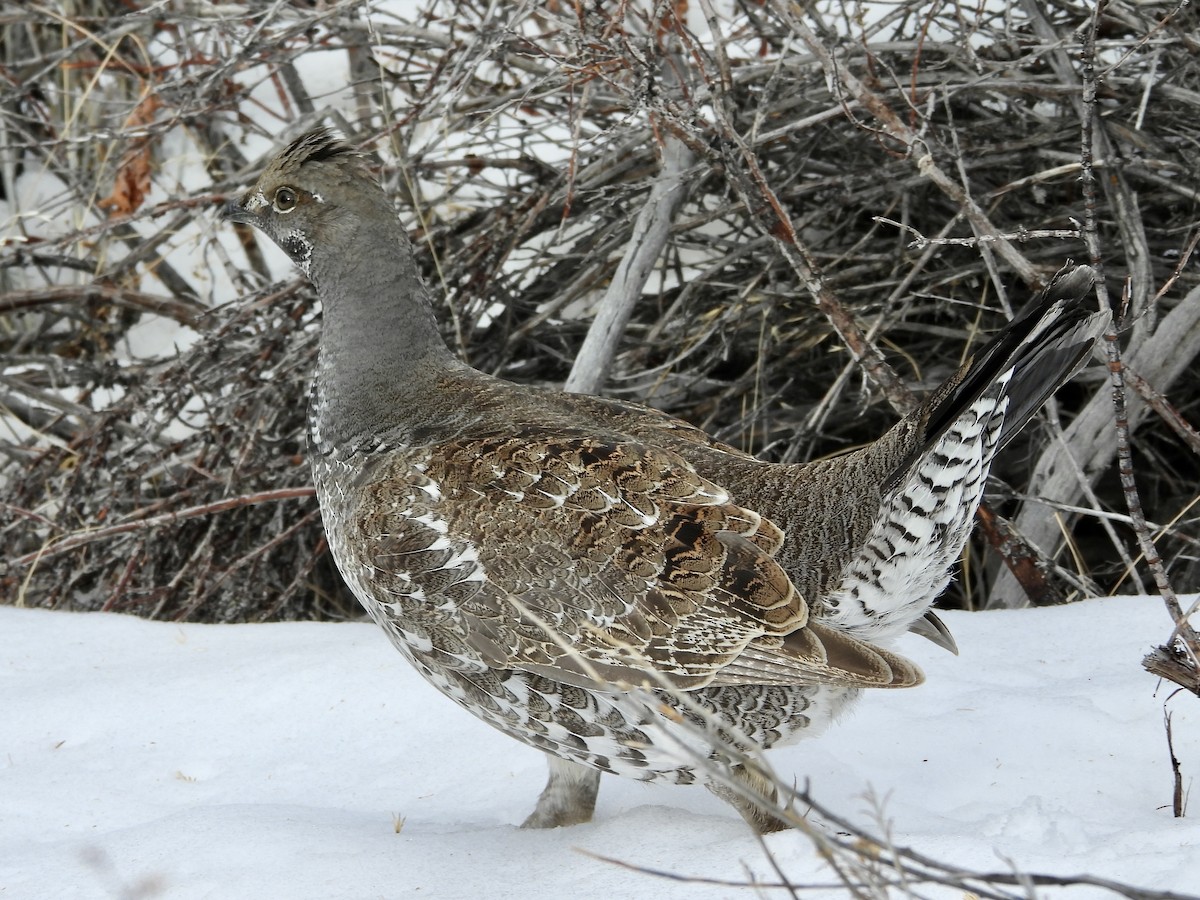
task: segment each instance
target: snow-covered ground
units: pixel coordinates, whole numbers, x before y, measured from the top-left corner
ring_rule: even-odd
[[[707,898],[760,896],[752,891],[659,879],[596,859],[594,854],[682,874],[736,880],[773,877],[764,853],[736,815],[702,788],[657,787],[606,778],[594,823],[545,833],[518,830],[545,777],[541,755],[485,727],[424,684],[371,624],[178,625],[103,614],[83,615],[0,607],[0,898],[522,898]],[[1200,893],[1200,800],[1182,820],[1170,814],[1172,779],[1163,725],[1164,687],[1140,670],[1139,659],[1169,631],[1160,601],[1119,597],[1055,609],[946,615],[963,653],[956,659],[915,638],[903,647],[924,664],[930,680],[915,691],[871,693],[847,719],[821,739],[771,754],[780,773],[810,779],[814,795],[836,811],[869,822],[868,791],[884,798],[896,843],[973,868],[1108,876],[1145,887]],[[1200,700],[1183,694],[1172,701],[1176,749],[1190,786],[1200,770]],[[797,884],[834,882],[805,837],[780,833],[767,842]],[[1112,896],[1090,887],[1069,892],[1072,897]]]

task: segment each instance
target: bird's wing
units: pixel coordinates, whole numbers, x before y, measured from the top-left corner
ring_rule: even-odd
[[[923,683],[924,676],[919,667],[901,655],[858,639],[817,619],[810,619],[805,627],[784,636],[765,635],[750,643],[744,652],[715,676],[713,685],[753,684],[758,685],[793,685],[799,683],[849,684],[860,687],[911,687]]]
[[[420,640],[445,641],[448,656],[467,649],[494,668],[518,668],[558,680],[587,686],[670,685],[684,689],[752,681],[756,660],[769,661],[788,681],[888,687],[900,677],[869,644],[806,626],[807,606],[773,557],[783,537],[773,524],[738,504],[674,453],[630,441],[544,433],[531,426],[516,434],[456,439],[425,448],[416,464],[370,470],[354,489],[363,492],[352,545],[365,549],[361,563],[372,571],[372,596],[403,609],[406,622],[440,618]]]

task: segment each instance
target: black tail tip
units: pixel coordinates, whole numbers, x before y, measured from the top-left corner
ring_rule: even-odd
[[[1098,273],[1090,266],[1084,264],[1073,266],[1069,263],[1055,274],[1046,288],[1046,292],[1051,292],[1058,296],[1069,297],[1082,297],[1087,295],[1098,281]]]

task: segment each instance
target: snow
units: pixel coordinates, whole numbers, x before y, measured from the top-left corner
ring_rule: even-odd
[[[476,721],[422,682],[373,625],[320,623],[212,626],[150,622],[114,614],[76,614],[0,606],[0,898],[357,898],[417,896],[436,898],[758,897],[745,889],[663,880],[597,859],[597,855],[682,874],[728,879],[773,878],[765,855],[736,814],[702,788],[647,785],[606,777],[594,823],[555,831],[519,831],[544,781],[541,755]],[[872,693],[824,737],[770,754],[777,771],[810,781],[814,795],[838,813],[871,823],[870,794],[880,798],[897,844],[977,869],[1099,875],[1161,890],[1200,891],[1200,809],[1179,820],[1171,815],[1172,778],[1162,720],[1168,688],[1140,670],[1139,659],[1170,630],[1159,600],[1115,598],[1050,609],[944,615],[962,650],[957,659],[914,637],[900,648],[923,662],[929,682],[916,690]],[[789,832],[766,840],[794,882],[835,882],[806,838]],[[1170,701],[1177,751],[1189,786],[1200,766],[1200,705],[1182,693]],[[1070,898],[1113,896],[1087,887],[1070,891]],[[804,897],[845,896],[821,889]]]

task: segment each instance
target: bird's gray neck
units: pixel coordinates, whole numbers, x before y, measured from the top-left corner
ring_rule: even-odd
[[[331,251],[313,258],[308,270],[323,304],[323,321],[318,364],[311,397],[309,428],[313,449],[325,455],[335,449],[367,446],[376,440],[403,440],[404,432],[416,426],[436,378],[461,365],[443,343],[432,309],[429,291],[419,274],[407,236],[397,221],[394,226],[370,228],[365,222],[359,234],[343,235],[340,252]]]

